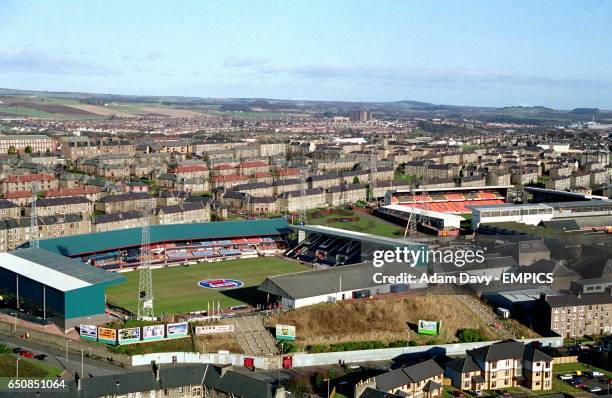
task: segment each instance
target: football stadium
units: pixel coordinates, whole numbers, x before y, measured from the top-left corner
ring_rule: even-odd
[[[284,219],[256,220],[150,226],[151,265],[153,278],[153,290],[156,313],[184,313],[205,311],[213,304],[222,308],[245,305],[254,306],[265,305],[265,296],[256,289],[267,277],[308,270],[307,266],[275,255],[284,253],[289,244],[288,235],[292,230]],[[122,230],[42,240],[38,243],[40,248],[75,264],[90,265],[104,274],[114,275],[119,272],[124,283],[106,289],[107,303],[133,313],[138,309],[139,272],[134,272],[141,264],[141,227]]]
[[[489,186],[487,187],[465,187],[404,190],[389,191],[385,198],[385,205],[375,210],[375,214],[380,217],[403,225],[414,216],[420,228],[428,233],[440,236],[451,236],[458,235],[463,221],[468,221],[465,217],[471,213],[471,206],[491,206],[505,204],[510,186]]]

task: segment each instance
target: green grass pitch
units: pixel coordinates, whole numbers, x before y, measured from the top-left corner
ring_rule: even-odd
[[[294,263],[275,257],[260,257],[250,259],[232,260],[210,263],[203,263],[187,266],[178,266],[152,270],[155,315],[159,316],[163,313],[180,313],[207,310],[207,302],[219,302],[222,308],[243,304],[253,304],[264,300],[263,295],[257,291],[257,287],[268,276],[285,274],[309,270],[308,267]],[[138,271],[132,271],[121,274],[129,278],[124,283],[107,288],[107,302],[127,309],[133,312],[137,312],[137,301],[139,277]],[[197,285],[198,281],[205,279],[224,279],[238,279],[245,284],[241,288],[221,290],[202,288]]]

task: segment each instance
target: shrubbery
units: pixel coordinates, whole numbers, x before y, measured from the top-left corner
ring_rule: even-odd
[[[465,343],[486,341],[486,339],[478,330],[474,329],[463,329],[458,332],[457,336],[460,342]]]
[[[338,343],[327,345],[310,345],[306,347],[306,350],[311,353],[335,352],[346,351],[377,349],[387,348],[404,347],[409,345],[409,342],[404,340],[399,340],[388,343],[385,343],[381,341],[372,341],[352,342]]]

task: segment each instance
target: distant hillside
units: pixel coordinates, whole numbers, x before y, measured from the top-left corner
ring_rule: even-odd
[[[567,123],[590,120],[595,116],[597,120],[612,121],[612,113],[594,108],[578,108],[571,110],[557,110],[542,106],[525,107],[521,106],[512,106],[496,108],[437,104],[410,100],[386,102],[310,101],[302,101],[260,98],[203,98],[199,97],[122,95],[76,92],[58,92],[4,89],[0,87],[0,100],[11,105],[0,108],[0,115],[40,117],[52,117],[62,114],[65,118],[112,117],[129,117],[154,113],[169,116],[234,114],[246,117],[285,117],[309,115],[316,117],[337,115],[346,116],[351,110],[370,109],[375,113],[377,118],[392,119],[399,117],[411,117],[465,119],[472,119],[495,122],[550,124]],[[47,105],[46,100],[53,101],[54,106]]]

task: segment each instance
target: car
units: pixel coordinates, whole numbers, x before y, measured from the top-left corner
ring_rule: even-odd
[[[583,389],[588,387],[586,383],[582,382],[578,383],[573,386],[577,388],[581,388]]]
[[[606,377],[601,377],[597,380],[601,383],[604,384],[611,384],[610,381],[612,379],[610,379]]]
[[[590,376],[595,378],[596,377],[602,377],[605,375],[602,372],[598,371],[591,371],[590,374]]]
[[[479,390],[470,390],[469,392],[474,395],[477,396],[479,396],[483,393]]]
[[[23,350],[19,352],[19,355],[26,358],[33,358],[35,354],[27,350]]]
[[[570,374],[563,374],[565,375],[560,375],[557,377],[561,380],[566,381],[574,379],[572,378],[574,377]]]
[[[40,354],[38,354],[34,356],[35,359],[40,360],[41,360],[41,361],[46,359],[47,357],[47,355],[42,353]]]
[[[23,349],[21,347],[17,347],[12,350],[14,352],[12,353],[19,354]]]
[[[599,392],[603,391],[602,390],[601,387],[597,386],[590,386],[592,387],[588,387],[587,390],[592,393]]]

